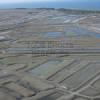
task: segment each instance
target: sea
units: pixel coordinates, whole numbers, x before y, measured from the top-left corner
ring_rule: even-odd
[[[73,0],[73,2],[36,2],[27,3],[23,3],[9,4],[10,3],[6,4],[0,4],[0,9],[4,9],[17,8],[62,8],[71,9],[75,9],[90,10],[100,10],[100,0],[97,2],[90,2],[93,0],[89,0],[89,2],[74,2],[75,1]]]

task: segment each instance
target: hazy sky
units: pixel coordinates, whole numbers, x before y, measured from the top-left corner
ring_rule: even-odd
[[[25,2],[23,3],[28,2],[54,2],[52,1],[56,2],[54,1],[61,2],[78,2],[76,1],[81,2],[92,2],[96,1],[94,2],[98,1],[96,2],[100,1],[100,0],[0,0],[0,3],[18,3]]]
[[[47,2],[50,1],[48,2],[53,1],[63,1],[61,0],[0,0],[0,3],[15,3],[28,2]],[[62,0],[64,1],[66,0]]]

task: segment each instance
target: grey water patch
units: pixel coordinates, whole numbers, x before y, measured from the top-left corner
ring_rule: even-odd
[[[49,74],[50,71],[55,70],[55,66],[56,66],[62,61],[58,60],[52,60],[48,61],[38,66],[34,69],[33,69],[30,71],[29,72],[34,75],[38,76],[42,76],[41,77]]]

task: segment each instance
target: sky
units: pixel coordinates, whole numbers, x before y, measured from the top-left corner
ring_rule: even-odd
[[[23,3],[36,2],[96,2],[100,1],[100,0],[0,0],[1,5],[3,3],[22,3],[25,2]]]

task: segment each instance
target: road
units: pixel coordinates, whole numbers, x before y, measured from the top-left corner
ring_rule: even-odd
[[[81,48],[83,49],[79,48],[80,49],[76,48],[78,49],[72,48],[11,48],[7,49],[8,54],[9,53],[13,53],[18,54],[16,53],[20,54],[24,54],[22,53],[27,54],[32,54],[30,53],[35,54],[67,54],[65,53],[72,54],[96,54],[100,53],[100,49],[85,49]]]

